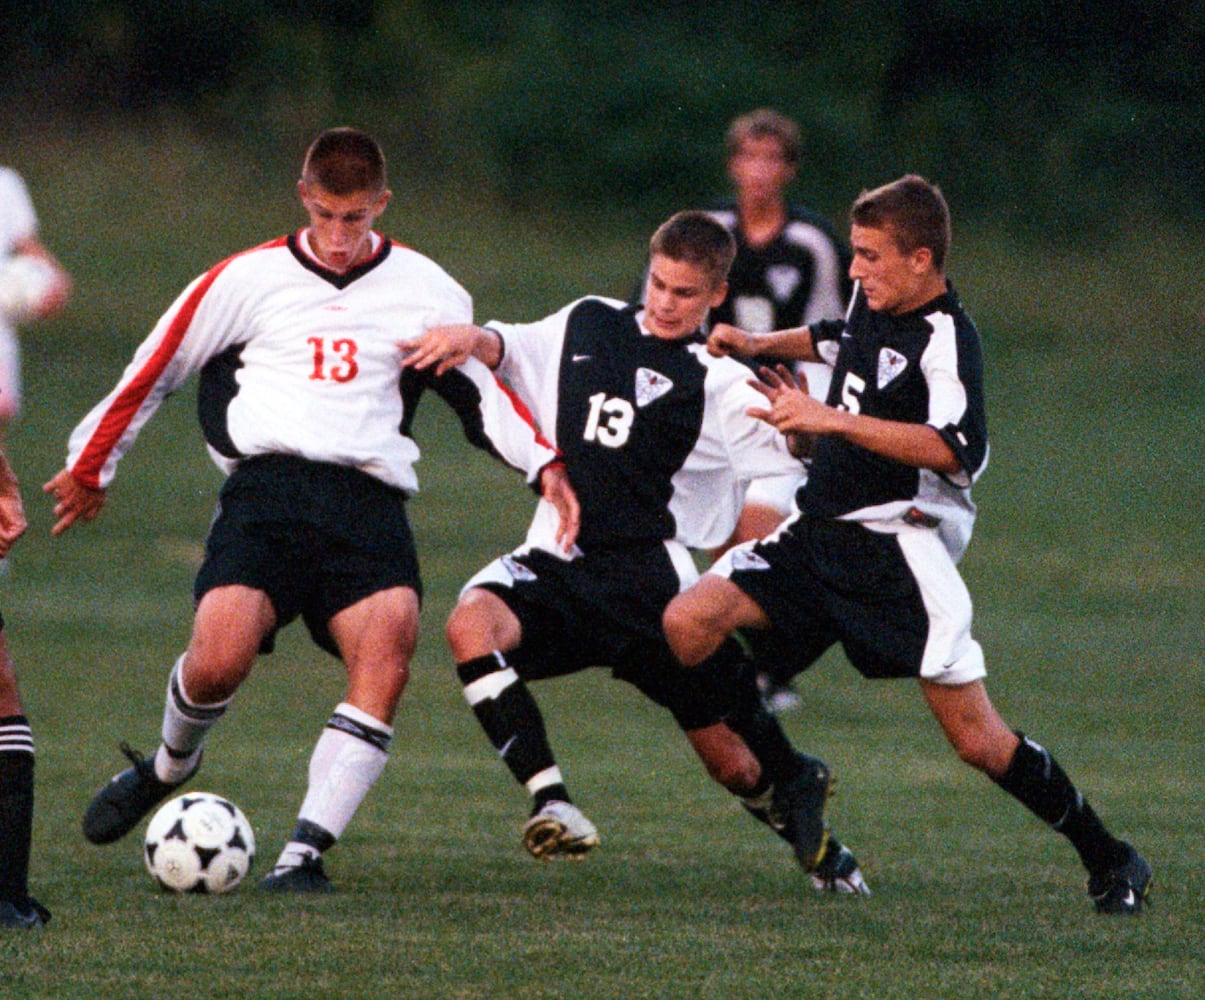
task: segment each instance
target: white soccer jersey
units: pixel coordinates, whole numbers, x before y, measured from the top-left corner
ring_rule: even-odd
[[[750,370],[730,358],[712,358],[700,340],[666,341],[647,335],[637,322],[637,308],[596,296],[579,300],[539,322],[515,325],[491,321],[489,325],[502,339],[504,353],[498,372],[532,408],[538,424],[559,448],[582,507],[580,547],[650,543],[675,539],[692,548],[712,548],[730,537],[749,481],[763,476],[800,474],[800,463],[787,450],[785,439],[769,425],[746,416],[749,407],[766,405],[766,399],[749,386]],[[546,536],[548,511],[539,512],[528,542],[550,548]]]
[[[415,493],[418,446],[404,432],[423,387],[429,384],[461,409],[461,419],[485,436],[473,442],[490,449],[533,481],[556,454],[482,364],[471,362],[442,380],[401,369],[400,341],[416,337],[435,325],[472,322],[469,294],[430,259],[375,235],[378,246],[371,259],[341,277],[326,269],[304,250],[304,234],[284,237],[228,258],[191,283],[172,305],[139,348],[114,390],[81,421],[69,440],[68,468],[83,485],[105,488],[112,479],[116,465],[160,403],[194,372],[202,372],[199,405],[203,430],[213,458],[227,473],[240,458],[266,454],[283,454],[358,468],[391,486]]]

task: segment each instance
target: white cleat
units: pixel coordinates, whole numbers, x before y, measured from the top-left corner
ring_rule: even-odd
[[[813,888],[820,892],[866,896],[872,895],[853,854],[846,846],[838,844],[833,851],[834,840],[830,839],[829,844],[817,867],[810,875]]]
[[[600,840],[597,828],[575,805],[559,800],[553,800],[548,802],[525,823],[522,834],[524,846],[534,857],[547,860],[557,858],[580,859],[591,849],[599,845]]]

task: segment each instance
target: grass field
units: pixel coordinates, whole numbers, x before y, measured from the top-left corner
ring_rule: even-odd
[[[314,739],[341,692],[340,671],[294,628],[259,666],[212,739],[198,787],[230,795],[252,819],[261,849],[254,881],[228,898],[177,898],[158,894],[142,867],[138,835],[103,850],[83,841],[78,818],[93,789],[123,764],[116,742],[154,747],[167,669],[188,637],[189,589],[219,479],[202,450],[187,391],[164,406],[123,465],[102,519],[53,542],[41,484],[60,467],[69,428],[110,385],[151,322],[186,281],[210,262],[296,224],[285,166],[208,161],[192,137],[172,132],[142,139],[89,134],[45,144],[25,162],[50,241],[79,280],[71,314],[25,338],[27,413],[9,435],[32,523],[0,590],[39,752],[33,888],[56,916],[45,934],[0,937],[0,996],[6,998],[690,998],[1198,998],[1205,994],[1205,857],[1202,489],[1202,273],[1187,268],[1201,235],[1160,230],[1141,252],[1098,247],[1036,254],[990,232],[959,233],[952,274],[986,336],[993,461],[976,492],[982,515],[965,565],[996,702],[1007,718],[1050,747],[1114,829],[1137,843],[1156,867],[1156,895],[1141,919],[1112,921],[1092,914],[1072,849],[952,756],[910,683],[868,685],[834,653],[800,682],[806,708],[784,718],[792,736],[832,763],[840,780],[830,819],[860,857],[875,896],[857,900],[816,897],[784,848],[710,784],[668,719],[600,671],[536,687],[575,797],[602,829],[603,846],[583,864],[533,863],[517,839],[526,806],[463,703],[442,642],[442,622],[463,579],[519,539],[531,506],[523,486],[461,443],[435,401],[419,418],[423,494],[411,505],[428,592],[423,637],[399,721],[393,761],[327,864],[340,893],[319,900],[264,897],[253,886],[292,828]],[[586,291],[625,295],[638,271],[647,219],[625,219],[595,240],[600,221],[546,211],[517,218],[426,191],[399,190],[385,230],[438,258],[476,294],[480,317],[533,318]]]

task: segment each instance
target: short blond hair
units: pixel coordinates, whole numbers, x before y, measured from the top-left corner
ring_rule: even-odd
[[[713,289],[726,281],[736,253],[735,241],[729,230],[706,211],[686,210],[675,214],[658,227],[650,240],[649,257],[660,255],[675,261],[682,261],[697,267],[707,275]]]
[[[726,147],[729,160],[738,153],[742,144],[749,139],[770,137],[779,141],[785,161],[793,165],[798,163],[802,150],[802,142],[800,128],[796,122],[774,109],[760,108],[742,115],[731,122],[726,133]]]

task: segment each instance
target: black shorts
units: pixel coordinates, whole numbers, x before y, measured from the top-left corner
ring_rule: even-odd
[[[339,653],[327,626],[332,616],[376,592],[404,586],[421,593],[417,555],[405,512],[405,494],[356,469],[288,456],[255,457],[240,463],[223,487],[206,543],[205,557],[193,587],[197,603],[209,590],[226,585],[245,585],[267,593],[275,609],[277,631],[301,615],[317,645],[338,657]],[[261,652],[272,651],[275,631],[264,639]]]
[[[504,600],[522,626],[521,646],[506,657],[524,682],[563,676],[591,667],[609,667],[616,678],[631,684],[655,703],[669,710],[680,727],[687,731],[718,723],[731,711],[737,697],[735,678],[728,673],[684,669],[672,655],[664,636],[661,617],[666,606],[686,582],[662,544],[638,549],[600,550],[566,561],[539,550],[501,558],[473,578],[468,585],[488,590]]]
[[[795,672],[805,669],[833,644],[840,642],[851,663],[867,678],[923,677],[938,683],[959,684],[984,676],[982,652],[970,635],[971,601],[946,548],[933,528],[906,527],[894,533],[872,530],[858,523],[798,514],[767,540],[740,546],[728,552],[710,571],[728,578],[763,609],[779,637],[778,649],[792,651]]]

